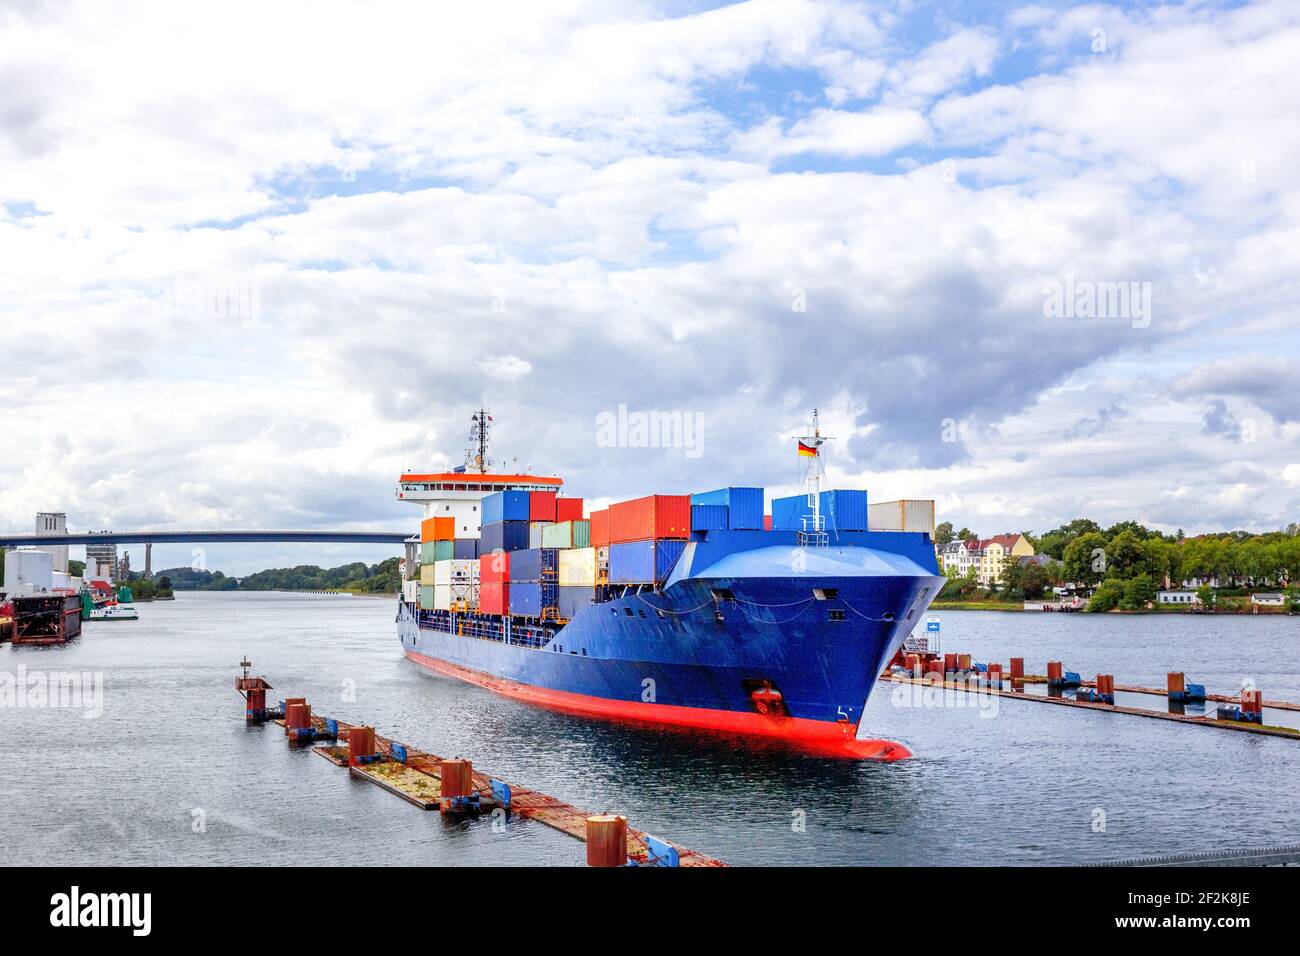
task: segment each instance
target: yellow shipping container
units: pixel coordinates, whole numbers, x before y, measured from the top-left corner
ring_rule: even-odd
[[[589,547],[577,549],[566,549],[558,551],[558,585],[562,587],[570,586],[593,587],[596,583],[596,549]]]
[[[436,564],[430,564],[426,565],[422,565],[420,571],[420,582],[422,586],[429,587],[433,587],[435,583],[435,570]]]

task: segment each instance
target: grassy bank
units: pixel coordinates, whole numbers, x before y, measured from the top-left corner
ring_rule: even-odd
[[[1002,601],[987,601],[937,600],[930,605],[931,610],[983,610],[1020,612],[1024,610],[1022,603],[1018,603]]]

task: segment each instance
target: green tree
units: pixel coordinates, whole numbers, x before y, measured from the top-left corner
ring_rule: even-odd
[[[1038,553],[1044,553],[1058,560],[1063,560],[1065,548],[1076,538],[1083,534],[1102,531],[1100,527],[1095,521],[1085,518],[1079,518],[1043,534],[1035,546]]]
[[[1075,538],[1064,551],[1064,572],[1065,580],[1088,586],[1096,585],[1104,575],[1107,567],[1106,540],[1100,532],[1087,532]]]
[[[1020,583],[1020,587],[1024,598],[1031,600],[1039,599],[1051,584],[1050,572],[1039,564],[1031,562],[1024,567]]]
[[[1124,596],[1125,588],[1124,583],[1116,579],[1111,578],[1101,582],[1092,596],[1085,610],[1096,613],[1109,611],[1117,608]]]
[[[1131,528],[1125,528],[1109,539],[1105,547],[1106,557],[1106,576],[1124,579],[1132,577],[1142,569],[1144,555],[1143,546],[1145,539],[1140,537]]]
[[[1122,597],[1119,603],[1121,609],[1135,611],[1144,609],[1148,603],[1154,602],[1157,596],[1157,590],[1154,582],[1151,577],[1145,574],[1140,574],[1130,579],[1125,583]]]
[[[1212,588],[1207,584],[1203,584],[1197,588],[1196,593],[1198,599],[1203,607],[1209,610],[1213,608],[1215,601],[1215,594]]]
[[[946,521],[939,524],[935,530],[935,541],[938,546],[942,547],[950,543],[954,538],[954,533],[952,523]]]

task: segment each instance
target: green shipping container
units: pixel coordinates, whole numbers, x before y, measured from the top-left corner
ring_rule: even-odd
[[[420,561],[421,565],[432,565],[436,559],[435,552],[435,542],[429,542],[421,544],[420,555]]]
[[[543,527],[541,547],[548,548],[566,549],[573,548],[585,548],[590,546],[590,520],[583,519],[552,523]]]
[[[433,542],[434,548],[434,557],[435,561],[450,560],[454,558],[455,543],[454,540],[442,540]]]
[[[434,610],[434,586],[421,586],[419,606],[422,610]]]

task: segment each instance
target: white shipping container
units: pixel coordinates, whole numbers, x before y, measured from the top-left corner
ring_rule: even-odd
[[[573,586],[594,587],[596,583],[597,565],[596,548],[565,549],[558,551],[558,586]]]
[[[476,606],[478,599],[478,583],[465,582],[461,583],[439,584],[434,586],[434,610],[451,610],[453,604],[464,604]]]
[[[403,596],[405,601],[409,603],[415,604],[419,602],[420,582],[417,580],[405,582],[403,586]]]
[[[478,561],[473,559],[445,559],[434,563],[433,582],[434,586],[451,584],[462,581],[467,582],[478,577]]]
[[[868,528],[873,531],[898,531],[935,533],[935,500],[895,500],[897,501],[876,502],[868,504]]]

